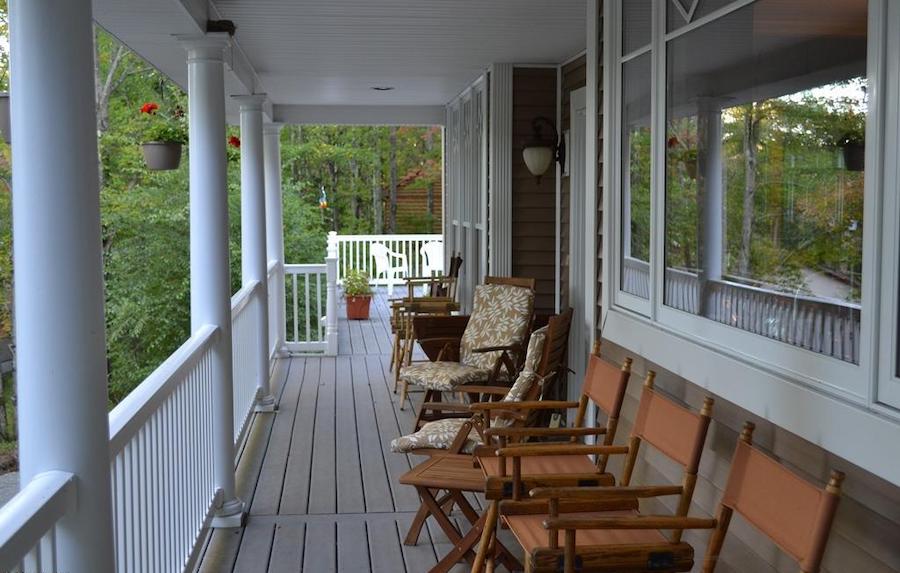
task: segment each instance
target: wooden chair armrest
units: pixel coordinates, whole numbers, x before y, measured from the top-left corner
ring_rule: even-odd
[[[682,495],[683,487],[679,485],[661,485],[659,486],[625,486],[591,487],[568,486],[556,487],[538,487],[530,491],[530,497],[537,499],[573,499],[588,500],[619,499],[648,498],[675,495]]]
[[[484,353],[502,351],[507,351],[518,352],[522,349],[521,345],[517,344],[512,345],[483,347],[472,349],[472,352],[477,353]]]
[[[561,409],[573,409],[579,406],[579,402],[559,401],[544,400],[546,401],[503,402],[502,410],[538,410]],[[496,403],[480,403],[471,405],[473,410],[493,410],[498,409]]]
[[[434,337],[432,338],[421,338],[416,340],[421,344],[452,344],[457,346],[461,343],[461,339],[457,337]]]
[[[602,455],[627,454],[630,449],[626,446],[616,446],[572,444],[568,442],[558,444],[536,445],[521,445],[514,447],[509,447],[498,449],[496,455],[500,457],[532,457],[554,455]]]
[[[482,385],[467,384],[458,387],[457,391],[468,393],[488,394],[492,395],[505,396],[509,391],[510,387]],[[505,402],[491,402],[494,404],[502,404]],[[473,407],[476,404],[472,404]]]
[[[432,411],[455,412],[465,413],[471,415],[470,405],[450,402],[427,402],[422,405],[422,411],[428,410]]]
[[[595,428],[538,428],[525,427],[521,428],[509,427],[504,428],[489,428],[485,430],[486,437],[497,437],[501,436],[512,437],[566,437],[593,436],[606,434],[607,429],[605,427]]]
[[[567,530],[608,529],[672,529],[676,530],[687,529],[714,529],[717,525],[717,519],[707,518],[653,515],[639,515],[637,516],[583,517],[571,516],[561,516],[544,520],[543,525],[546,529]]]

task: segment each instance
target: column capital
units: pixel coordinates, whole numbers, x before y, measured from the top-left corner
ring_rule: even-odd
[[[231,47],[231,38],[227,32],[214,32],[205,34],[182,34],[174,35],[174,37],[188,53],[189,61],[224,61],[224,56],[225,50]]]
[[[267,94],[251,94],[249,95],[232,95],[231,97],[234,102],[238,103],[242,112],[247,111],[262,111],[263,106],[268,98]]]
[[[285,125],[284,123],[280,122],[265,122],[263,125],[263,130],[264,134],[279,134],[281,130]]]

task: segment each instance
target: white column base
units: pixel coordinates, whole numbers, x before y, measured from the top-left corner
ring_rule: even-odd
[[[236,528],[244,526],[245,510],[245,503],[241,500],[236,498],[227,502],[217,510],[211,521],[210,527],[215,529],[228,528]]]
[[[274,412],[277,411],[277,404],[275,398],[270,394],[265,396],[258,399],[254,411],[258,413]]]

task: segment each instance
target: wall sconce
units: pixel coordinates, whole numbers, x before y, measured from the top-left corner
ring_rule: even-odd
[[[558,131],[552,122],[544,116],[538,116],[532,122],[532,138],[525,145],[522,152],[524,161],[530,173],[535,176],[538,184],[541,182],[541,178],[547,171],[555,159],[563,167],[565,163],[565,143],[559,139]],[[552,132],[552,138],[547,138],[542,135],[542,124],[547,124]]]

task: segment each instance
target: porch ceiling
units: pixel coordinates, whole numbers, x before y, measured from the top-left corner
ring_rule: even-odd
[[[442,106],[472,81],[492,62],[555,64],[585,49],[585,4],[583,0],[333,0],[213,0],[207,4],[201,0],[93,0],[96,21],[182,86],[187,85],[184,51],[172,40],[172,34],[200,32],[207,19],[227,19],[235,22],[237,50],[227,86],[231,93],[266,92],[275,108],[275,118],[313,118],[322,107],[349,106],[357,110],[375,106],[406,106],[421,115],[425,106]],[[381,92],[370,89],[374,86],[389,86],[395,89]]]

